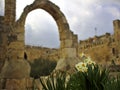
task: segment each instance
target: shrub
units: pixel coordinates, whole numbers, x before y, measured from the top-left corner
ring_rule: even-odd
[[[30,63],[31,69],[30,76],[36,79],[40,77],[40,76],[44,76],[48,75],[54,70],[56,66],[56,62],[54,61],[47,60],[41,59],[36,59],[36,61],[35,59],[33,63]]]

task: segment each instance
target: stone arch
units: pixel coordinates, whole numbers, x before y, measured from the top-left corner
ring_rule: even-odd
[[[60,45],[60,39],[58,29],[58,27],[55,21],[51,15],[49,13],[42,9],[37,9],[32,11],[28,14],[28,15],[26,19],[25,26],[25,44],[33,45],[37,45],[42,47],[53,48],[59,49]],[[36,34],[33,32],[38,31],[37,34],[40,36],[37,39],[34,35]],[[36,22],[36,25],[30,23],[33,23],[33,20],[35,24]],[[31,35],[33,35],[33,37],[28,37]],[[31,25],[27,25],[28,22]],[[29,29],[33,29],[34,30],[29,30]],[[42,33],[40,32],[39,31],[42,31]],[[37,15],[37,20],[36,18]],[[36,40],[35,42],[33,41]],[[47,28],[46,26],[47,24]],[[41,26],[41,30],[40,29]],[[29,27],[31,28],[28,28]]]
[[[72,39],[72,35],[71,37],[72,32],[69,30],[69,26],[67,21],[63,13],[61,12],[59,7],[58,7],[54,4],[48,0],[35,0],[32,4],[25,7],[23,12],[19,20],[18,21],[20,25],[21,23],[24,27],[25,23],[25,21],[28,14],[32,11],[38,9],[42,9],[49,13],[54,19],[56,21],[58,28],[60,36],[60,40],[71,39]]]
[[[76,57],[77,53],[78,41],[77,43],[78,39],[77,41],[77,35],[74,35],[72,31],[70,31],[69,25],[64,15],[61,11],[60,8],[53,3],[48,0],[35,0],[32,4],[25,7],[23,12],[20,17],[16,23],[17,29],[19,33],[20,31],[21,35],[25,35],[24,34],[24,29],[25,29],[24,27],[27,16],[31,11],[38,9],[42,9],[49,13],[52,16],[56,23],[58,27],[58,29],[60,40],[60,54],[61,58],[72,57]],[[23,40],[22,40],[24,44],[24,37]],[[25,36],[21,36],[23,37]]]

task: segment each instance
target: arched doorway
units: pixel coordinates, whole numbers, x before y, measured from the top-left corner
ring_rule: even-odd
[[[35,0],[35,2],[33,2],[33,4],[26,6],[20,18],[17,22],[22,24],[24,27],[26,19],[26,18],[29,13],[34,10],[38,9],[42,9],[49,13],[54,19],[56,21],[59,31],[60,36],[60,40],[62,40],[68,38],[68,39],[71,38],[72,40],[71,34],[70,36],[71,32],[69,29],[69,26],[67,21],[64,15],[60,10],[59,7],[58,7],[54,4],[51,2],[47,0]]]
[[[59,37],[58,28],[55,21],[54,20],[51,15],[42,9],[38,9],[31,11],[28,15],[26,19],[25,26],[25,45],[37,46],[51,48],[59,48],[60,41]]]

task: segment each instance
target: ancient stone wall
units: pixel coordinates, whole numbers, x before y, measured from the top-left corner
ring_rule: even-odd
[[[101,64],[108,65],[112,63],[114,59],[115,63],[119,64],[120,62],[120,47],[119,49],[120,45],[119,41],[120,31],[120,20],[115,20],[114,22],[113,20],[114,30],[114,34],[112,35],[109,34],[111,33],[107,33],[104,35],[100,36],[96,36],[92,38],[90,38],[86,40],[81,41],[79,42],[78,51],[79,52],[78,55],[79,56],[82,54],[80,53],[84,53],[88,56],[89,56],[98,63]]]
[[[32,62],[33,60],[37,59],[41,58],[39,59],[51,60],[58,61],[60,58],[59,49],[49,48],[40,47],[34,46],[28,46],[28,44],[25,48],[25,53],[27,57],[26,60],[27,58],[27,60]]]
[[[79,48],[82,49],[90,48],[102,45],[102,44],[106,44],[109,43],[107,44],[114,42],[114,40],[113,36],[108,33],[104,34],[106,35],[98,36],[96,36],[92,38],[87,39],[87,40],[80,41],[79,44]]]

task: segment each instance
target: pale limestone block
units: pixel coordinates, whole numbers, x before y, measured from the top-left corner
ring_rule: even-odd
[[[66,48],[62,49],[61,55],[62,53],[63,57],[76,57],[77,53],[76,55],[76,48]]]
[[[64,48],[65,46],[64,40],[60,41],[60,48]]]
[[[21,42],[17,41],[15,42],[11,42],[9,46],[7,47],[10,48],[15,49],[19,49],[24,47],[24,42]]]
[[[22,33],[20,34],[18,34],[17,37],[18,41],[24,41],[24,34]]]
[[[29,64],[26,60],[21,60],[23,59],[19,60],[6,60],[4,65],[1,71],[0,78],[14,79],[19,79],[28,78],[30,74],[30,70],[31,68]]]
[[[6,84],[6,90],[26,90],[26,79],[22,78],[24,79],[7,79]]]
[[[64,40],[64,47],[67,48],[71,48],[73,43],[73,41],[69,39],[68,40]]]

